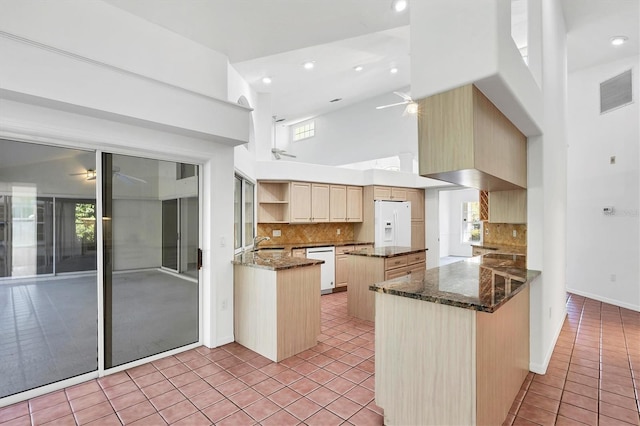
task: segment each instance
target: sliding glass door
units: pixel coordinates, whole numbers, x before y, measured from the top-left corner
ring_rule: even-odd
[[[103,237],[105,264],[104,278],[105,300],[105,368],[109,368],[197,342],[199,338],[199,291],[196,264],[199,232],[198,195],[198,174],[183,178],[175,171],[185,167],[178,163],[112,154],[103,154],[103,202],[104,228]]]
[[[95,153],[78,150],[0,140],[0,266],[0,363],[2,370],[0,381],[0,398],[97,370],[98,348],[97,284],[95,238],[95,213],[88,206],[95,208],[95,181],[87,178],[86,171],[95,169]]]

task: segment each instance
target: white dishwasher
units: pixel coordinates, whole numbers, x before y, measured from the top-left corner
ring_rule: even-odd
[[[312,259],[324,260],[324,264],[321,264],[321,284],[320,288],[321,294],[331,293],[333,288],[335,287],[335,246],[327,246],[325,247],[320,247],[308,248],[306,251],[306,257]]]

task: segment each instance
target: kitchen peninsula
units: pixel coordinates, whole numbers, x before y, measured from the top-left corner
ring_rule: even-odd
[[[522,255],[487,255],[372,285],[370,289],[375,296],[376,404],[383,408],[386,425],[485,424],[502,424],[529,370],[529,283],[541,272],[525,269]]]
[[[277,253],[260,253],[260,251],[252,251],[237,255],[234,259],[234,319],[235,341],[275,362],[280,361],[315,346],[320,332],[320,265],[325,262],[319,260],[294,257]]]
[[[407,247],[387,246],[389,247],[369,247],[348,252],[349,262],[349,285],[347,302],[348,314],[354,317],[374,322],[375,312],[375,301],[374,294],[368,290],[372,284],[383,281],[424,271],[426,267],[426,248],[418,249]]]

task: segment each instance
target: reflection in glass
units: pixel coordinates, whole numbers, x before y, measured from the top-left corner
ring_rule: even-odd
[[[238,249],[242,247],[242,212],[241,204],[242,200],[242,180],[237,176],[235,176],[234,183],[234,249]]]
[[[244,212],[245,210],[244,223],[245,229],[244,234],[245,240],[244,245],[247,246],[253,244],[254,234],[254,191],[255,185],[245,180],[244,203]]]
[[[198,175],[178,179],[176,172],[178,163],[112,154],[103,154],[103,186],[105,219],[104,228],[105,271],[105,367],[109,368],[197,342],[199,337],[198,327],[199,311],[198,293],[197,252],[199,237],[199,218]],[[197,173],[197,166],[189,168]]]
[[[95,153],[5,140],[0,140],[0,249],[0,363],[3,375],[0,381],[0,398],[92,371],[97,370],[97,298],[95,236],[92,251],[90,240],[91,216],[88,205],[95,206],[95,181],[86,181],[86,169],[95,169]],[[65,216],[65,210],[57,207],[61,203],[86,206]],[[73,224],[66,234],[60,231],[67,219]],[[76,222],[88,220],[89,225],[84,228]],[[59,265],[60,258],[66,260],[65,269]]]

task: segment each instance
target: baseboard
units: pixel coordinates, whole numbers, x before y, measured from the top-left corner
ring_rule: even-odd
[[[235,339],[233,335],[230,335],[216,340],[216,347],[222,346],[227,344],[232,343],[236,340]]]
[[[574,289],[567,288],[567,292],[571,293],[591,299],[628,309],[635,311],[640,312],[640,305],[636,305],[608,298],[598,295]]]
[[[562,327],[566,318],[567,314],[566,303],[563,309],[563,313],[554,333],[553,342],[549,347],[541,364],[535,363],[530,362],[529,369],[532,372],[542,375],[546,374],[547,369],[556,344],[562,330]]]

